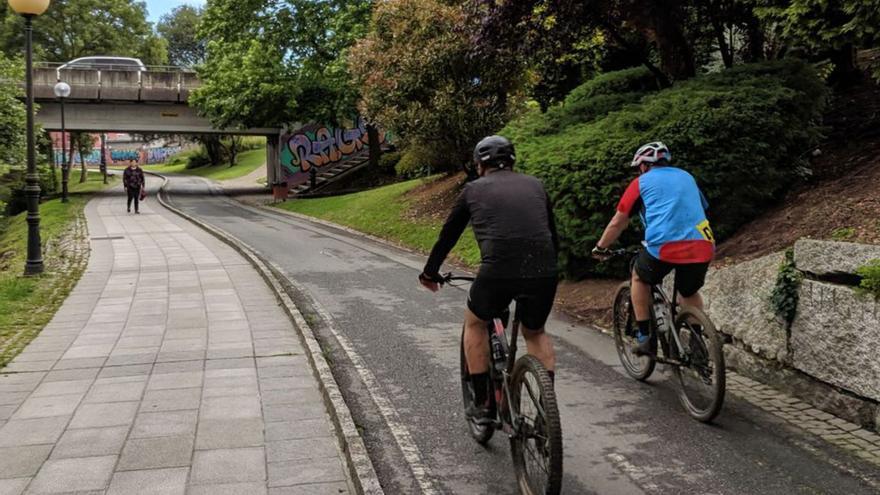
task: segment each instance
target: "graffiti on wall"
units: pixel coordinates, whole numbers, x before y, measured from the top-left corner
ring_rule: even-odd
[[[353,128],[337,128],[312,124],[304,127],[294,132],[281,136],[281,161],[288,184],[292,185],[304,182],[308,179],[308,172],[312,167],[319,168],[337,163],[354,154],[368,147],[368,138],[366,124],[363,118],[359,116]],[[384,130],[379,129],[379,140],[383,145],[389,138]]]
[[[181,146],[172,146],[168,147],[143,149],[117,150],[108,150],[107,164],[112,165],[124,165],[133,160],[141,164],[157,164],[164,163],[172,156],[182,151]],[[83,160],[88,165],[100,165],[101,158],[100,149],[95,149],[83,156]],[[59,149],[55,149],[55,163],[63,163],[62,151]],[[75,165],[80,163],[80,156],[78,152],[74,152],[74,156],[72,162]]]

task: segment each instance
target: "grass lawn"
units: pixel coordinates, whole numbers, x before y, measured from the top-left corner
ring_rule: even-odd
[[[186,159],[191,152],[185,152],[178,155],[168,164],[162,165],[154,165],[144,166],[145,170],[157,173],[175,173],[199,176],[220,181],[238,178],[249,174],[260,167],[265,166],[266,148],[258,148],[238,154],[235,165],[231,167],[227,165],[223,165],[212,167],[203,167],[192,169],[186,169]]]
[[[70,182],[71,201],[64,205],[58,198],[40,204],[41,224],[41,237],[44,248],[43,256],[46,270],[43,275],[26,278],[22,276],[26,258],[27,227],[25,212],[10,218],[0,219],[0,366],[4,366],[28,344],[50,320],[79,279],[86,265],[88,257],[88,251],[73,249],[78,244],[72,240],[86,235],[83,210],[89,198],[89,193],[108,187],[103,184],[100,173],[90,173],[87,183],[78,183],[78,177]],[[110,177],[110,187],[120,179]]]
[[[424,179],[418,179],[348,195],[311,199],[296,199],[275,205],[280,208],[329,221],[389,240],[425,253],[429,252],[437,238],[443,221],[417,221],[406,216],[410,201],[406,196],[407,192],[423,183]],[[452,255],[456,260],[470,267],[478,266],[480,258],[479,249],[469,227],[453,250]]]

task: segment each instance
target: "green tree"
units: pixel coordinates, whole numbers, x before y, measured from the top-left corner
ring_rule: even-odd
[[[809,49],[814,53],[829,55],[835,66],[835,75],[838,79],[846,81],[858,74],[856,54],[856,49],[874,47],[880,40],[880,7],[875,0],[849,0],[840,2],[823,0],[759,0],[759,7],[755,10],[763,19],[771,25],[774,32],[792,45]],[[876,75],[880,78],[880,67],[874,67]]]
[[[176,8],[170,13],[163,15],[157,25],[157,31],[167,41],[169,63],[180,66],[195,67],[204,61],[206,54],[206,41],[198,36],[198,27],[202,14],[201,9],[187,5],[183,5]]]
[[[356,109],[357,89],[351,83],[344,55],[354,41],[364,34],[369,18],[371,2],[367,0],[214,0],[208,4],[199,27],[199,36],[208,40],[206,62],[198,69],[203,84],[189,100],[219,127],[275,126],[311,120],[332,123],[352,117]]]
[[[82,56],[101,55],[110,55],[138,57],[148,64],[167,64],[167,50],[164,40],[155,34],[146,17],[147,11],[144,3],[130,0],[54,0],[46,12],[34,20],[34,43],[37,57],[49,62],[65,62]],[[23,44],[23,31],[20,17],[6,8],[1,39],[5,53],[19,53]]]
[[[0,165],[19,165],[24,163],[25,137],[25,108],[20,98],[23,92],[16,82],[22,80],[24,73],[22,63],[18,60],[12,60],[0,53]]]
[[[349,59],[350,69],[362,94],[361,110],[364,114],[392,130],[409,149],[410,154],[417,152],[422,164],[435,168],[455,169],[470,158],[474,144],[482,137],[497,131],[508,120],[525,83],[524,72],[516,58],[477,50],[469,33],[477,29],[461,7],[433,0],[395,0],[376,4],[369,34],[352,49]]]

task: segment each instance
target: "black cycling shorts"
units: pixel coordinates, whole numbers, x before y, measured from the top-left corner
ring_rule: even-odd
[[[663,278],[675,269],[675,285],[679,294],[684,297],[690,297],[699,291],[704,285],[709,263],[674,264],[656,259],[645,250],[641,250],[634,263],[634,270],[641,280],[652,285],[662,285]]]
[[[526,328],[533,330],[542,330],[553,307],[558,282],[557,277],[514,279],[487,278],[478,276],[471,286],[468,301],[468,309],[482,320],[488,321],[501,316],[513,300],[517,301],[515,318]]]

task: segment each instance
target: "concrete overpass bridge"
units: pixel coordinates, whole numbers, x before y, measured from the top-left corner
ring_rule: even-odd
[[[56,83],[62,80],[71,86],[71,94],[64,102],[66,130],[86,132],[120,132],[154,134],[210,134],[267,136],[267,176],[270,183],[282,177],[279,149],[280,128],[218,129],[207,119],[200,116],[188,103],[190,93],[202,84],[194,72],[172,67],[148,67],[147,71],[86,69],[80,68],[62,69],[43,64],[34,69],[34,96],[39,108],[35,119],[45,130],[61,131],[61,106],[53,90]]]

